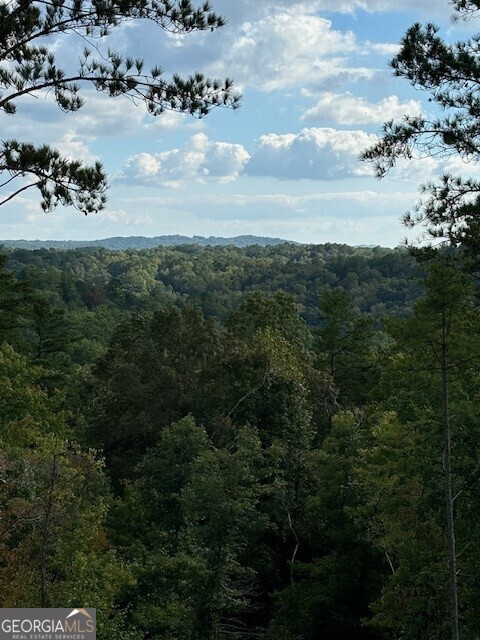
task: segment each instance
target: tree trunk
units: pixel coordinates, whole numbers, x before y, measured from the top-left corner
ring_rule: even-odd
[[[57,473],[57,456],[53,455],[52,467],[51,472],[47,501],[45,509],[44,521],[43,525],[41,546],[39,556],[40,580],[40,593],[41,607],[44,608],[47,606],[47,591],[46,587],[47,581],[47,549],[50,533],[50,525],[53,506],[53,496],[55,481]]]
[[[449,556],[449,572],[450,592],[451,614],[451,634],[452,640],[459,640],[458,592],[456,557],[455,522],[454,521],[454,504],[452,492],[452,471],[451,438],[449,407],[449,388],[447,342],[447,326],[444,307],[442,317],[442,347],[441,362],[443,405],[444,451],[445,500],[446,504],[447,526],[447,536]]]

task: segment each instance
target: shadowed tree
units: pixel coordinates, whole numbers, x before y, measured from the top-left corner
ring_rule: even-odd
[[[372,341],[373,331],[371,318],[356,309],[349,293],[343,289],[324,290],[319,306],[319,320],[321,324],[316,331],[315,348],[318,354],[319,365],[329,373],[340,391],[342,398],[359,404],[365,401],[366,394],[372,383],[373,366],[371,361]]]
[[[426,296],[416,304],[413,315],[405,321],[391,324],[390,330],[398,345],[398,351],[385,361],[376,395],[378,399],[377,407],[386,410],[376,416],[373,428],[374,443],[361,453],[358,470],[360,484],[364,483],[367,507],[360,509],[369,533],[384,550],[391,574],[381,596],[373,605],[375,626],[389,629],[401,638],[469,638],[478,636],[478,616],[475,611],[478,594],[476,549],[478,496],[478,406],[475,399],[478,393],[478,363],[480,355],[478,313],[474,306],[472,287],[466,276],[453,266],[448,256],[440,254],[429,272]]]

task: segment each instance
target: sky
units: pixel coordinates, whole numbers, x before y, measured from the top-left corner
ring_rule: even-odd
[[[32,189],[0,208],[0,239],[95,239],[115,236],[179,234],[228,237],[251,234],[311,243],[333,242],[395,246],[407,235],[399,217],[417,201],[419,185],[445,170],[445,164],[431,158],[402,163],[381,181],[375,178],[370,167],[357,159],[362,150],[373,143],[384,121],[430,111],[429,97],[393,75],[388,66],[406,29],[414,22],[435,21],[448,39],[460,39],[472,25],[451,23],[452,6],[444,0],[213,0],[213,8],[227,18],[227,25],[216,31],[176,36],[167,34],[151,23],[128,23],[116,28],[104,43],[119,52],[144,58],[150,66],[158,63],[166,72],[186,75],[197,70],[211,77],[232,77],[243,96],[240,110],[217,109],[201,120],[172,112],[154,118],[125,98],[111,99],[89,88],[84,89],[85,106],[77,112],[63,115],[49,95],[28,96],[20,103],[16,116],[0,115],[0,137],[54,145],[65,155],[90,162],[100,159],[110,176],[107,209],[87,217],[72,208],[43,213]],[[74,63],[85,43],[75,36],[52,39],[48,43],[64,66]]]

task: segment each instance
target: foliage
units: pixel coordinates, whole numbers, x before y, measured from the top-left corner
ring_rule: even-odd
[[[392,323],[391,330],[398,345],[383,370],[378,392],[381,412],[372,416],[373,442],[362,451],[357,468],[358,478],[365,491],[366,502],[358,511],[370,537],[385,554],[391,574],[380,599],[374,604],[374,624],[407,638],[443,638],[448,634],[450,610],[448,579],[448,555],[444,476],[445,457],[443,432],[444,412],[440,351],[445,335],[445,312],[447,316],[447,338],[453,479],[460,608],[460,630],[467,638],[478,635],[476,614],[465,614],[465,603],[475,599],[476,587],[471,580],[477,562],[476,553],[469,550],[477,536],[474,514],[479,507],[477,497],[471,492],[477,479],[478,435],[475,398],[478,392],[478,362],[480,354],[478,310],[474,309],[472,290],[467,278],[440,256],[439,263],[433,265],[427,283],[427,296],[416,304],[414,315],[404,323]]]
[[[348,639],[353,637],[365,640],[378,637],[375,631],[366,627],[362,622],[369,617],[369,605],[379,591],[383,577],[383,569],[380,554],[365,536],[352,511],[363,503],[363,497],[353,479],[357,459],[361,450],[371,440],[369,426],[361,412],[338,412],[332,420],[332,427],[321,448],[311,452],[308,465],[311,482],[300,527],[302,550],[295,573],[295,581],[279,594],[276,611],[271,623],[272,637],[279,640],[330,638]]]
[[[163,248],[144,252],[89,249],[76,252],[16,250],[0,273],[0,505],[0,588],[3,606],[97,606],[100,639],[224,640],[263,637],[275,640],[358,639],[365,640],[443,640],[449,632],[448,568],[443,461],[442,365],[437,353],[447,339],[453,486],[461,637],[474,638],[480,634],[478,473],[480,468],[479,403],[480,326],[473,279],[457,268],[456,251],[429,251],[417,271],[405,251],[283,245],[275,248]],[[421,286],[410,281],[423,270],[425,296],[412,303]]]
[[[372,349],[372,318],[364,314],[359,313],[355,308],[348,292],[342,289],[334,289],[324,291],[319,304],[319,314],[320,326],[316,331],[315,349],[318,353],[321,368],[327,369],[336,385],[343,394],[358,404],[362,404],[366,396],[365,391],[371,387],[373,379],[374,367]]]
[[[110,251],[96,248],[65,251],[40,249],[35,251],[20,249],[8,252],[8,266],[19,279],[29,281],[67,309],[99,311],[103,317],[107,313],[118,315],[118,311],[152,311],[166,304],[182,305],[189,301],[200,306],[207,315],[219,317],[223,322],[252,293],[274,294],[283,292],[293,295],[303,317],[310,326],[318,325],[318,304],[326,289],[343,288],[350,293],[354,307],[371,314],[377,322],[387,315],[407,315],[420,294],[420,288],[416,279],[420,269],[404,249],[358,248],[332,244],[309,246],[283,244],[277,247],[200,247],[196,246],[164,247],[142,251]],[[90,314],[91,321],[96,314]]]
[[[197,8],[188,0],[173,1],[163,0],[131,0],[127,2],[69,1],[62,0],[29,2],[15,1],[0,5],[0,110],[9,115],[14,115],[25,96],[52,95],[59,108],[67,113],[77,111],[85,103],[80,90],[88,84],[110,97],[128,96],[135,104],[142,103],[153,116],[170,109],[203,117],[213,108],[220,106],[237,108],[240,98],[233,92],[231,79],[223,81],[208,79],[198,72],[185,79],[175,74],[170,80],[164,78],[161,66],[146,71],[144,61],[134,57],[120,55],[111,48],[104,49],[104,42],[114,29],[125,23],[137,20],[153,20],[162,30],[173,33],[187,33],[220,28],[226,21],[212,11],[208,2]],[[0,146],[0,174],[3,186],[13,187],[0,203],[4,204],[34,186],[40,191],[42,208],[48,212],[59,204],[70,205],[87,214],[103,208],[106,201],[107,178],[100,163],[88,167],[78,160],[70,160],[47,145],[37,147],[30,143],[14,140],[3,140]],[[83,49],[76,68],[61,67],[48,40],[60,36],[78,40]]]
[[[253,594],[254,571],[248,565],[249,553],[263,526],[255,510],[262,490],[259,481],[258,469],[262,457],[259,440],[251,430],[240,430],[230,451],[213,448],[204,429],[197,426],[192,418],[186,418],[164,429],[155,448],[149,451],[138,468],[139,479],[128,488],[123,504],[119,505],[118,535],[122,538],[122,552],[137,559],[137,590],[131,615],[136,625],[149,635],[173,638],[212,638],[221,628],[234,629],[236,617],[250,607]],[[148,527],[140,525],[148,519]]]
[[[478,81],[479,73],[478,50],[480,39],[479,35],[451,44],[440,37],[438,27],[431,23],[424,25],[415,22],[407,31],[402,40],[400,50],[391,63],[395,76],[407,78],[415,88],[428,92],[429,100],[440,107],[440,115],[432,118],[425,116],[404,116],[402,121],[390,121],[385,124],[379,141],[363,153],[363,159],[372,163],[378,176],[382,177],[402,158],[410,159],[414,157],[444,157],[456,156],[465,161],[474,161],[478,159],[480,130]],[[422,223],[432,237],[446,239],[457,244],[469,239],[471,235],[478,232],[478,209],[480,185],[477,179],[446,174],[437,182],[430,182],[422,187],[423,197],[419,202],[414,212],[406,214],[405,221],[408,226]],[[477,0],[452,0],[456,19],[477,17],[479,7]]]
[[[61,399],[56,395],[50,397],[38,386],[42,376],[40,368],[31,366],[7,344],[0,349],[0,508],[2,515],[0,530],[0,587],[2,607],[56,607],[75,606],[78,601],[99,608],[99,637],[108,639],[110,631],[124,635],[115,609],[120,589],[132,581],[128,568],[118,561],[105,536],[105,517],[109,499],[101,462],[92,451],[83,451],[73,440],[67,414],[61,410]]]

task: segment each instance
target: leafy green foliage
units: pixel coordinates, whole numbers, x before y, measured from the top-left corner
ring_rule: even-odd
[[[200,248],[192,246],[138,252],[18,250],[9,255],[13,273],[0,269],[0,490],[0,588],[3,606],[97,606],[100,638],[194,640],[263,637],[275,640],[358,639],[363,640],[445,640],[449,613],[441,370],[438,352],[447,339],[454,502],[461,635],[478,637],[479,505],[477,492],[480,449],[478,423],[480,329],[472,279],[457,269],[455,251],[421,253],[426,294],[409,309],[420,285],[410,286],[415,268],[405,251],[285,246],[274,248]],[[398,317],[381,321],[385,310]]]
[[[342,393],[358,404],[362,404],[366,396],[366,390],[370,388],[373,380],[374,368],[372,348],[372,318],[364,314],[360,314],[354,307],[348,292],[342,289],[325,290],[319,304],[319,318],[321,325],[316,332],[315,349],[318,353],[321,367],[327,369],[336,385]]]
[[[453,268],[444,256],[432,268],[427,283],[427,295],[417,303],[413,317],[402,323],[394,323],[391,329],[398,346],[383,370],[378,395],[383,413],[373,416],[373,441],[359,459],[358,476],[365,490],[366,504],[358,510],[371,537],[384,552],[391,574],[380,599],[374,604],[375,616],[372,622],[380,628],[392,629],[406,638],[443,638],[448,634],[450,610],[448,598],[448,554],[445,511],[443,414],[441,349],[445,339],[448,351],[452,445],[452,479],[454,498],[460,608],[460,630],[466,636],[478,634],[476,615],[464,614],[464,603],[471,600],[476,589],[469,576],[476,562],[476,554],[470,555],[471,541],[477,537],[475,512],[479,507],[477,497],[471,494],[473,478],[477,478],[478,438],[475,397],[478,392],[478,364],[480,353],[478,312],[474,307],[471,285],[465,275]]]
[[[250,246],[245,248],[188,246],[164,247],[142,251],[110,251],[100,248],[79,249],[75,251],[17,249],[8,253],[8,266],[18,278],[30,281],[50,296],[57,295],[57,304],[65,304],[68,309],[101,308],[104,304],[118,314],[118,309],[126,311],[152,311],[167,304],[181,305],[188,301],[196,303],[208,316],[213,315],[225,321],[250,294],[291,294],[299,305],[302,316],[310,326],[318,325],[318,304],[326,288],[343,288],[351,294],[353,305],[363,312],[371,313],[377,322],[387,315],[407,315],[420,294],[417,278],[420,269],[405,249],[359,248],[331,244],[310,246],[284,244],[271,247]]]
[[[0,347],[0,507],[2,515],[0,530],[0,587],[2,607],[74,606],[79,600],[99,608],[99,638],[108,638],[111,632],[123,635],[121,619],[115,611],[120,589],[132,580],[128,568],[118,561],[114,550],[109,547],[105,537],[105,517],[108,506],[108,492],[100,461],[93,452],[83,450],[76,444],[58,393],[50,397],[39,387],[42,377],[41,369],[30,365],[8,345]]]
[[[249,565],[249,553],[263,526],[256,511],[262,489],[259,482],[258,469],[262,458],[259,440],[251,430],[240,430],[231,451],[214,449],[204,429],[197,426],[192,418],[186,418],[164,429],[155,448],[149,451],[139,467],[139,479],[128,488],[123,504],[119,505],[119,530],[125,554],[131,555],[133,551],[138,562],[137,592],[132,617],[136,624],[148,634],[157,634],[163,637],[211,638],[222,628],[235,629],[235,619],[251,606],[255,573]],[[135,542],[132,548],[127,535],[134,536]],[[147,527],[137,526],[147,518],[149,523]]]
[[[119,330],[109,350],[96,367],[95,403],[92,421],[92,442],[104,449],[113,478],[117,479],[128,477],[147,449],[155,444],[162,428],[190,413],[203,420],[211,413],[214,399],[220,393],[215,383],[215,373],[218,369],[222,351],[219,335],[214,322],[205,320],[200,312],[192,308],[179,309],[170,307],[158,311],[150,317],[139,318],[135,315],[128,324]]]
[[[352,481],[359,452],[370,440],[368,423],[360,412],[342,412],[335,414],[330,432],[319,449],[313,450],[308,458],[309,484],[308,495],[298,526],[300,543],[298,564],[295,571],[295,581],[279,594],[277,608],[271,624],[273,638],[280,640],[289,640],[299,637],[312,640],[316,638],[376,638],[376,633],[362,625],[362,619],[368,617],[370,601],[378,594],[382,579],[383,569],[379,553],[365,536],[355,520],[352,510],[364,501],[356,483]]]

